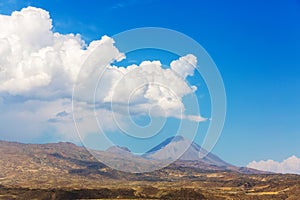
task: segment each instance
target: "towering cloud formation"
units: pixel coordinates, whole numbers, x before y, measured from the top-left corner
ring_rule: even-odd
[[[103,39],[98,41],[94,41],[90,44],[86,45],[79,35],[70,34],[64,35],[52,32],[52,21],[47,11],[38,8],[28,7],[19,11],[13,12],[11,16],[0,15],[0,91],[12,94],[25,94],[35,89],[51,85],[49,96],[59,92],[66,92],[70,93],[73,83],[76,79],[77,75],[82,63],[93,49],[98,45],[104,42],[111,43],[109,53],[115,57],[115,52],[119,53],[113,46],[113,41],[107,37],[103,37]]]
[[[205,120],[199,115],[181,115],[180,111],[184,111],[185,107],[182,101],[183,97],[192,93],[198,88],[188,85],[186,80],[187,76],[193,76],[198,59],[192,55],[187,55],[172,62],[169,69],[164,69],[159,61],[144,61],[139,66],[135,65],[124,67],[110,66],[113,61],[120,60],[126,57],[114,45],[114,40],[106,36],[89,44],[85,43],[79,34],[60,34],[52,31],[52,21],[48,12],[42,9],[32,7],[28,7],[19,11],[13,12],[10,16],[0,15],[0,106],[3,111],[10,114],[1,114],[0,123],[7,123],[2,125],[4,132],[19,132],[20,130],[9,124],[12,119],[33,126],[38,125],[36,132],[43,130],[43,126],[48,130],[50,125],[54,131],[67,133],[72,122],[71,115],[71,99],[73,86],[77,79],[79,72],[84,73],[86,69],[82,69],[82,65],[93,51],[101,46],[103,54],[99,57],[102,61],[101,67],[106,69],[100,82],[101,91],[97,91],[97,104],[103,104],[111,102],[119,105],[117,111],[121,116],[124,109],[123,105],[131,100],[130,106],[134,114],[145,114],[151,105],[157,105],[164,109],[163,116],[187,119],[193,121],[200,121]],[[109,107],[99,106],[104,120],[113,119],[109,116]],[[92,112],[89,106],[85,106],[83,113]],[[161,116],[161,112],[157,110],[156,115]],[[32,126],[28,131],[34,132]],[[88,124],[86,129],[92,129]],[[109,128],[110,122],[105,123]],[[85,99],[74,99],[80,101]],[[96,59],[94,63],[99,63]],[[82,92],[82,97],[86,96]]]

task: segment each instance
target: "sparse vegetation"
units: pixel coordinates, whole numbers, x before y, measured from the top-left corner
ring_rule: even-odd
[[[183,162],[179,161],[163,169],[149,173],[137,174],[125,173],[114,170],[95,160],[85,149],[69,143],[65,143],[38,145],[29,145],[16,143],[0,142],[0,199],[115,199],[214,199],[241,199],[245,200],[268,199],[300,199],[300,175],[264,174],[250,170],[251,174],[242,173],[234,169],[230,170],[188,161]]]

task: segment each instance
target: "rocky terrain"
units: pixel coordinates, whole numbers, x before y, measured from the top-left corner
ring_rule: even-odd
[[[0,199],[290,199],[300,199],[300,175],[287,175],[266,173],[246,168],[239,168],[228,164],[212,154],[201,160],[191,159],[192,155],[185,154],[182,159],[160,170],[146,173],[127,173],[114,170],[99,162],[84,148],[70,143],[36,144],[28,144],[0,141]],[[169,149],[166,145],[148,153],[153,156],[159,151]],[[114,148],[99,154],[119,154],[118,149]],[[156,155],[164,155],[160,153]]]

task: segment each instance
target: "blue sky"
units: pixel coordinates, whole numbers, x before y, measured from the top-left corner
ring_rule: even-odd
[[[227,95],[227,115],[225,125],[221,136],[213,151],[215,153],[228,162],[238,165],[245,165],[253,160],[263,160],[270,159],[281,161],[293,155],[300,157],[300,27],[300,2],[296,0],[286,1],[163,1],[150,0],[140,1],[135,0],[123,1],[99,1],[95,0],[87,1],[63,1],[59,0],[45,1],[23,1],[13,0],[6,3],[1,2],[0,13],[9,15],[12,11],[19,10],[29,5],[49,11],[53,22],[55,32],[64,33],[79,33],[86,42],[98,39],[103,35],[111,36],[129,29],[141,27],[163,27],[179,31],[191,37],[203,46],[213,59],[222,75]],[[49,138],[49,133],[35,141],[40,142]]]

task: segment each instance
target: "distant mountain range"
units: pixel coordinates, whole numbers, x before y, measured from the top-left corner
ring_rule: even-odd
[[[190,166],[198,169],[205,170],[224,170],[235,171],[241,173],[254,173],[252,174],[261,173],[266,173],[254,169],[250,169],[245,167],[237,167],[224,161],[217,156],[212,153],[208,152],[196,143],[189,140],[181,136],[175,136],[168,138],[142,155],[139,156],[132,153],[127,147],[113,146],[104,151],[92,150],[90,148],[89,152],[93,154],[94,157],[101,161],[105,161],[105,163],[112,167],[122,171],[132,172],[136,172],[138,173],[152,171],[169,166],[171,164],[178,166]]]
[[[279,199],[296,194],[300,189],[297,185],[300,185],[300,178],[296,175],[278,175],[247,168],[230,165],[210,152],[203,158],[199,158],[199,152],[207,152],[198,145],[189,141],[182,137],[174,137],[166,140],[141,156],[137,156],[131,153],[129,149],[124,147],[111,147],[105,151],[95,151],[91,153],[119,164],[119,168],[131,167],[137,171],[147,163],[160,164],[164,159],[168,160],[180,157],[176,161],[160,169],[145,173],[128,173],[115,170],[100,162],[88,151],[84,147],[80,147],[73,144],[64,142],[45,144],[25,144],[13,142],[0,141],[0,199],[36,199],[66,199],[137,198],[176,199],[214,199],[222,199],[229,197],[236,193],[240,199],[271,199],[275,197]],[[181,148],[187,147],[187,151],[182,154]],[[264,194],[271,194],[276,196],[260,196]],[[257,193],[257,191],[268,191],[265,193]],[[219,190],[224,187],[224,191]],[[247,195],[252,192],[251,196]]]
[[[135,172],[144,171],[145,166],[149,165],[149,171],[151,171],[165,167],[174,169],[182,167],[188,167],[197,170],[201,169],[203,171],[233,171],[241,173],[250,173],[254,174],[267,173],[256,170],[243,167],[236,167],[224,161],[214,154],[207,152],[197,144],[186,139],[181,136],[175,136],[167,139],[141,156],[138,156],[131,153],[129,149],[125,147],[113,146],[104,151],[92,150],[87,151],[84,147],[80,147],[70,143],[36,144],[26,144],[11,142],[0,141],[0,155],[2,159],[0,161],[0,170],[5,171],[9,171],[12,167],[6,168],[6,166],[11,166],[18,165],[24,170],[28,168],[28,170],[37,170],[40,168],[44,168],[50,171],[55,171],[59,169],[67,169],[70,171],[82,167],[86,167],[83,163],[98,163],[94,165],[105,167],[107,173],[104,177],[110,177],[109,171],[114,170],[106,166],[107,162],[109,166],[115,166],[123,171],[127,168]],[[199,156],[200,152],[204,153],[205,157],[201,158]],[[97,160],[105,160],[106,164],[100,162]],[[115,175],[110,174],[114,178]],[[116,174],[122,174],[121,172]]]
[[[181,165],[185,165],[193,163],[193,167],[197,162],[197,168],[209,170],[213,169],[216,170],[229,170],[238,171],[246,168],[239,168],[232,165],[224,161],[217,156],[213,154],[208,152],[197,144],[188,140],[181,136],[174,136],[167,139],[148,151],[144,154],[139,156],[132,153],[127,147],[113,146],[109,148],[105,151],[89,150],[97,159],[103,161],[110,166],[114,168],[118,169],[122,171],[135,172],[144,172],[151,171],[166,167],[172,163],[181,163]],[[254,173],[259,173],[258,170],[248,170]],[[200,157],[201,154],[204,157]],[[244,170],[243,173],[247,171]]]

